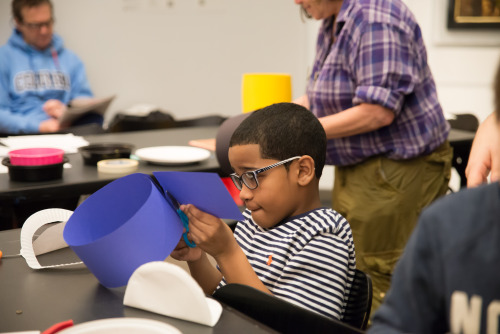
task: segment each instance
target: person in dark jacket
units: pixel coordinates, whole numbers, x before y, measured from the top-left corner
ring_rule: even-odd
[[[500,333],[500,182],[494,182],[467,189],[440,199],[423,211],[416,228],[395,270],[391,287],[384,302],[374,316],[368,333]],[[500,132],[500,63],[495,78],[495,123],[497,131]],[[500,153],[496,152],[497,158],[500,158]],[[498,135],[492,138],[498,141]]]

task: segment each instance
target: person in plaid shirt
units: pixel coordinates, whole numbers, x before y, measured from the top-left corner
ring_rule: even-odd
[[[420,29],[412,13],[401,0],[295,0],[306,15],[322,22],[319,32],[315,59],[305,95],[293,101],[306,107],[318,117],[326,132],[328,140],[327,163],[336,166],[332,200],[334,209],[345,217],[352,227],[358,268],[369,274],[373,281],[373,311],[380,305],[390,284],[393,269],[401,254],[423,208],[447,192],[451,167],[452,151],[447,140],[450,127],[444,116],[438,99],[435,85],[427,60],[426,50]]]

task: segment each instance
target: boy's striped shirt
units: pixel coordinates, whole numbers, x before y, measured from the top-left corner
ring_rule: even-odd
[[[253,222],[250,210],[245,210],[244,214],[245,220],[238,222],[234,235],[236,239],[259,278],[274,295],[290,302],[327,316],[342,319],[355,271],[355,256],[353,239],[349,224],[342,216],[332,209],[321,208],[288,219],[269,229],[262,228]],[[226,285],[225,278],[219,286]]]

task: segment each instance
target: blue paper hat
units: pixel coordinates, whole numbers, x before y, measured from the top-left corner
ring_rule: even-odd
[[[183,204],[193,204],[202,210],[217,217],[238,220],[242,218],[240,211],[218,175],[214,173],[174,172],[154,172],[155,180],[148,175],[137,173],[123,177],[110,183],[89,197],[76,209],[67,222],[62,235],[65,241],[103,285],[110,288],[126,285],[133,272],[143,264],[154,261],[162,261],[169,256],[178,243],[183,232],[183,224],[178,214],[164,194],[165,189]]]
[[[114,181],[93,194],[77,208],[66,224],[63,234],[65,241],[103,285],[109,288],[126,285],[134,270],[144,263],[163,260],[169,255],[179,242],[183,229],[176,212],[165,205],[165,199],[160,191],[147,175],[141,174],[133,174]]]

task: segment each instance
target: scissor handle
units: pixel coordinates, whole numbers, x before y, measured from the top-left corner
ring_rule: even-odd
[[[182,210],[178,209],[177,208],[177,212],[180,217],[184,227],[186,231],[183,234],[183,238],[187,245],[192,248],[196,247],[196,244],[188,239],[187,234],[189,231],[189,220],[185,213]]]

